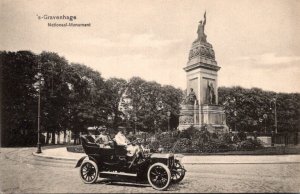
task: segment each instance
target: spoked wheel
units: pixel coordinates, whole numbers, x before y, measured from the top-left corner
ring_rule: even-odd
[[[169,168],[165,165],[161,163],[154,163],[148,170],[147,176],[150,184],[154,189],[159,190],[164,190],[169,186],[171,179],[171,174]]]
[[[186,171],[182,165],[181,165],[179,161],[175,161],[174,168],[172,171],[172,182],[174,183],[178,183],[183,180],[184,176],[185,176],[185,171]]]
[[[80,176],[83,182],[87,184],[91,184],[95,182],[97,180],[98,176],[98,168],[96,163],[92,161],[88,160],[89,161],[84,161],[81,166],[79,170],[80,174]]]

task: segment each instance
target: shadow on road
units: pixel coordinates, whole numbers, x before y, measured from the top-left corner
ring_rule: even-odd
[[[151,189],[151,185],[147,183],[137,183],[127,182],[123,181],[125,182],[113,180],[104,179],[106,180],[101,180],[96,182],[96,184],[102,184],[116,186],[125,186],[129,187],[144,188],[148,188],[150,187]],[[170,185],[167,190],[168,191],[176,191],[180,190],[180,186],[177,184],[170,184]]]
[[[129,182],[125,182],[113,180],[109,180],[105,179],[107,180],[101,180],[96,182],[96,184],[104,184],[108,185],[123,186],[139,187],[141,188],[150,187],[152,187],[148,184],[135,183]]]

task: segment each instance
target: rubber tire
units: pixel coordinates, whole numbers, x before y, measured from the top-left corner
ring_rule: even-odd
[[[183,180],[183,179],[185,176],[185,172],[184,170],[180,177],[176,180],[172,180],[173,183],[178,183]]]
[[[91,184],[97,181],[97,179],[99,175],[98,173],[99,173],[97,164],[93,161],[89,160],[85,160],[87,161],[84,161],[81,165],[79,169],[79,172],[81,180],[86,184]],[[94,179],[90,181],[85,180],[82,176],[81,171],[84,165],[84,164],[88,163],[89,163],[94,166],[96,171],[96,175]]]
[[[169,169],[165,164],[161,163],[156,163],[152,165],[151,165],[149,169],[148,170],[147,176],[149,184],[155,189],[158,190],[166,190],[168,187],[171,181],[171,173]],[[160,188],[155,186],[151,181],[150,177],[150,173],[153,168],[157,166],[161,166],[167,173],[168,177],[167,183],[164,187]]]
[[[174,183],[178,183],[183,180],[183,179],[185,176],[185,171],[183,167],[179,161],[175,161],[175,163],[178,163],[180,167],[177,169],[182,169],[183,171],[181,172],[183,172],[179,178],[175,180],[173,178],[172,181]]]

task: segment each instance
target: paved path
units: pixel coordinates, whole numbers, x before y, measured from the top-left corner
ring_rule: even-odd
[[[90,185],[82,183],[79,177],[78,169],[74,169],[75,161],[57,160],[33,156],[34,148],[4,148],[0,148],[0,192],[7,193],[102,193],[160,193],[154,190],[148,185],[129,185],[118,183],[108,183],[105,179],[101,179],[95,184]],[[167,192],[175,193],[204,192],[227,192],[231,193],[244,192],[300,192],[300,163],[281,163],[277,164],[185,164],[188,171],[183,181],[179,184],[171,186]]]
[[[223,164],[221,163],[228,164],[242,164],[246,164],[259,163],[263,164],[286,163],[300,163],[300,155],[259,155],[255,156],[243,155],[239,156],[233,155],[210,155],[206,156],[184,156],[181,161],[185,164]],[[86,154],[68,152],[64,146],[60,148],[49,149],[43,150],[43,154],[35,154],[36,156],[57,159],[61,159],[77,161],[80,158]]]

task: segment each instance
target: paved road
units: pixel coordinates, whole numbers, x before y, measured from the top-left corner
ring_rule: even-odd
[[[65,161],[56,161],[35,157],[31,154],[36,148],[0,148],[0,191],[6,193],[53,193],[57,192],[64,193],[80,193],[87,192],[91,193],[95,192],[100,193],[102,192],[107,193],[136,192],[140,193],[144,192],[151,193],[151,192],[158,193],[158,191],[154,190],[149,186],[141,185],[132,185],[116,183],[110,183],[100,179],[96,184],[91,185],[83,184],[79,177],[78,169],[73,168],[74,163]],[[180,184],[171,186],[167,192],[181,192],[185,193],[192,192],[288,192],[300,192],[300,163],[293,163],[291,164],[209,164],[187,165],[185,166],[188,171],[186,177]]]

